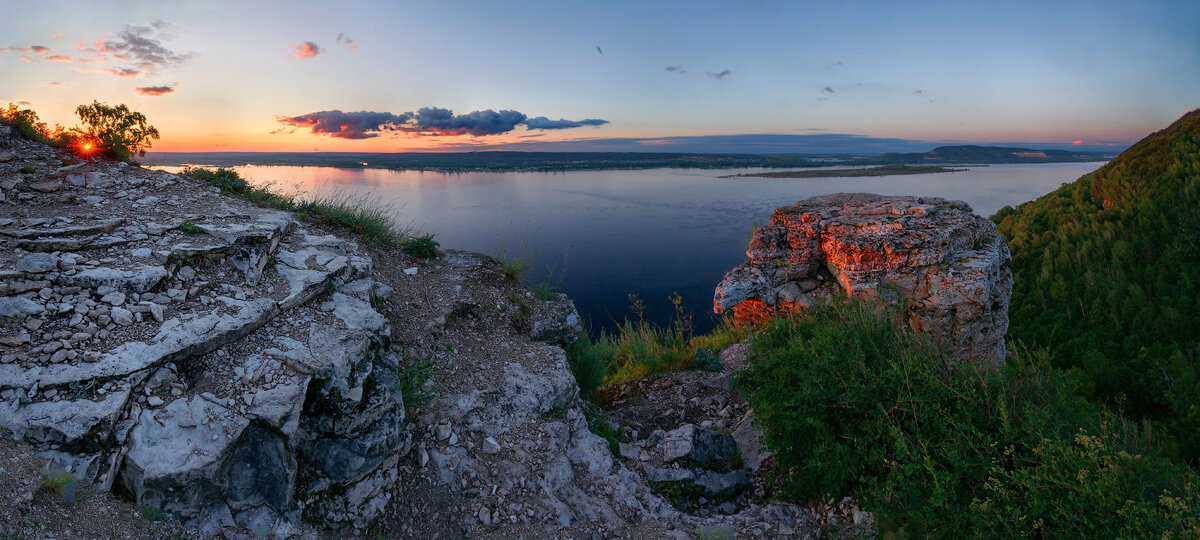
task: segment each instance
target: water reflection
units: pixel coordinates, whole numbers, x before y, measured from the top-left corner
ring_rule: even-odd
[[[988,216],[1004,205],[1015,205],[1038,197],[1099,167],[1101,163],[977,166],[963,172],[881,177],[804,179],[717,178],[756,169],[695,170],[677,169],[590,171],[547,173],[448,173],[314,167],[248,166],[235,169],[255,184],[272,184],[275,191],[309,197],[332,193],[366,194],[394,207],[398,221],[435,234],[443,246],[495,254],[503,248],[510,256],[527,255],[535,260],[526,280],[549,280],[571,296],[592,328],[610,327],[629,315],[629,294],[635,294],[646,302],[646,319],[664,322],[672,315],[667,297],[674,292],[681,294],[699,329],[709,328],[712,292],[726,270],[742,262],[752,224],[766,222],[774,209],[811,196],[835,192],[867,192],[896,195],[926,195],[966,201],[981,215]]]

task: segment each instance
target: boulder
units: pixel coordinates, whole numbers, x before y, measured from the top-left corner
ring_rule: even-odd
[[[909,328],[945,345],[958,361],[974,361],[989,368],[1003,364],[1005,357],[1004,335],[1008,326],[1008,306],[1012,285],[1009,248],[990,221],[973,213],[965,203],[929,197],[886,196],[858,193],[816,196],[776,210],[767,225],[754,231],[745,263],[728,272],[714,293],[714,312],[732,309],[736,318],[744,320],[761,319],[843,294],[892,304],[906,302],[905,320]]]

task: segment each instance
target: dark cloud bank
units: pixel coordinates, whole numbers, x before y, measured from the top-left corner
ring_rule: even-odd
[[[278,121],[286,126],[300,129],[309,128],[313,134],[325,134],[334,138],[361,139],[377,137],[385,132],[399,132],[425,136],[471,135],[476,136],[496,135],[509,132],[522,125],[531,130],[555,130],[608,124],[607,120],[589,119],[576,121],[563,119],[553,120],[543,116],[531,118],[520,112],[509,110],[485,110],[455,115],[452,110],[426,106],[414,112],[395,113],[366,111],[344,112],[338,110],[322,111],[291,117],[278,117]]]

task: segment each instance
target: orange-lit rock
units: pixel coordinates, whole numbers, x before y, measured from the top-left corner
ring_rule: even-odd
[[[1005,357],[1004,336],[1008,326],[1007,310],[1012,286],[1009,249],[990,221],[972,213],[965,203],[937,198],[890,196],[856,193],[814,197],[775,211],[768,225],[757,230],[751,239],[746,262],[727,273],[714,294],[714,311],[719,313],[732,308],[737,319],[756,320],[775,312],[833,297],[839,289],[856,298],[875,298],[892,304],[907,299],[907,324],[912,330],[930,335],[950,349],[958,360],[972,359],[983,365],[1001,365]]]

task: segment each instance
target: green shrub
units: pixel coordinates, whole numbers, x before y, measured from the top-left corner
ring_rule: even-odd
[[[580,389],[581,395],[586,398],[591,398],[603,382],[613,355],[610,344],[602,340],[593,342],[585,332],[581,332],[576,340],[567,346],[566,351],[570,367]]]
[[[1046,354],[1016,355],[1004,372],[982,372],[969,365],[950,368],[947,356],[895,324],[896,313],[868,303],[847,300],[813,307],[793,318],[777,322],[754,337],[749,367],[735,380],[755,410],[776,463],[771,480],[779,496],[805,502],[852,496],[876,516],[881,530],[917,535],[970,537],[1053,536],[1100,537],[1194,536],[1200,533],[1200,497],[1194,473],[1165,461],[1150,441],[1122,419],[1084,401],[1066,376],[1049,368]]]
[[[709,349],[697,349],[693,355],[693,366],[699,369],[710,372],[720,372],[724,366],[718,354]]]
[[[19,173],[26,174],[32,174],[36,172],[36,171],[37,170],[32,167],[28,166],[22,166],[18,171]]]
[[[203,232],[201,228],[189,221],[184,221],[177,227],[180,231],[186,234],[191,235],[199,234]]]
[[[427,259],[434,259],[438,257],[438,248],[440,244],[435,240],[433,234],[428,234],[423,236],[410,238],[404,241],[403,248],[404,252],[415,257]]]

